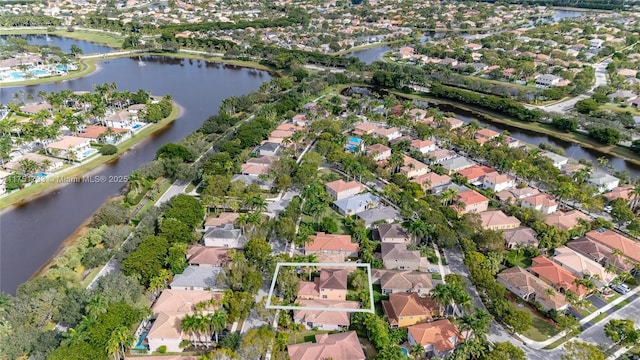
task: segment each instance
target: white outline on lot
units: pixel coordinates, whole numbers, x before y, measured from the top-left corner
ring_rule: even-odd
[[[287,310],[298,310],[321,311],[350,312],[354,312],[375,313],[373,291],[371,276],[371,265],[368,263],[316,263],[294,262],[278,262],[276,267],[268,295],[265,307],[268,309]],[[272,305],[271,301],[279,272],[281,267],[302,267],[304,266],[311,266],[320,268],[353,267],[357,267],[366,268],[369,284],[370,308],[366,309],[333,308],[329,307],[314,307],[294,306]]]

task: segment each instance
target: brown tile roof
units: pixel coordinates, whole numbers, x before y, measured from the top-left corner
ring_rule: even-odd
[[[343,180],[335,180],[337,181],[330,182],[325,184],[326,187],[338,193],[349,190],[354,188],[358,188],[360,192],[365,190],[365,186],[356,181],[352,181],[346,182]]]
[[[204,226],[221,226],[227,224],[231,224],[235,222],[238,218],[240,214],[233,212],[221,212],[217,217],[211,216],[207,217],[205,221]]]
[[[432,318],[431,312],[427,306],[423,302],[421,297],[416,293],[410,292],[412,293],[395,293],[389,294],[389,300],[382,300],[383,310],[393,325],[393,319],[397,323],[399,317],[416,316],[426,316],[428,320]]]
[[[574,281],[578,278],[570,272],[546,257],[540,256],[532,259],[532,264],[529,270],[533,273],[539,275],[539,277],[556,286],[557,287],[572,291],[579,296],[585,295],[588,291],[582,286],[577,286]]]
[[[229,249],[223,248],[216,248],[208,247],[197,245],[193,245],[188,248],[187,259],[189,264],[200,265],[221,266],[230,261],[228,254]]]
[[[411,181],[420,185],[427,190],[433,188],[431,187],[447,184],[451,182],[451,178],[446,175],[440,175],[434,172],[430,172],[426,174],[419,176],[415,178],[411,179]]]
[[[165,289],[154,303],[152,309],[154,313],[167,312],[182,312],[187,313],[195,310],[195,304],[202,302],[207,301],[213,298],[221,298],[221,294],[202,290],[187,290]]]
[[[577,251],[595,260],[595,261],[607,263],[612,265],[623,271],[629,271],[633,269],[633,261],[623,256],[615,256],[612,249],[589,238],[583,237],[581,238],[567,243],[568,247]]]
[[[431,344],[439,352],[445,352],[454,349],[456,345],[464,340],[464,337],[457,327],[447,319],[427,323],[415,325],[408,327],[408,330],[416,341],[423,346]],[[452,343],[450,339],[455,337],[457,339],[456,344]]]
[[[624,186],[620,186],[615,188],[610,192],[609,192],[602,195],[610,201],[611,201],[617,198],[621,198],[626,200],[629,201],[632,197],[631,192],[634,188],[634,186],[632,185],[626,185]]]
[[[381,289],[405,289],[414,291],[418,289],[428,289],[433,288],[432,278],[430,273],[413,271],[395,270],[375,269],[372,274],[372,281],[375,282],[380,281]]]
[[[321,289],[326,289],[347,290],[347,271],[343,269],[321,269],[319,278],[317,279],[318,283],[318,287]]]
[[[545,223],[548,225],[557,227],[563,230],[570,230],[578,225],[578,219],[583,219],[589,221],[589,217],[577,210],[572,210],[568,212],[555,211],[556,212],[545,217]]]
[[[84,132],[79,132],[76,136],[83,138],[98,139],[101,135],[107,131],[108,127],[102,126],[98,126],[90,125],[86,127]],[[114,133],[125,133],[131,131],[127,129],[116,128],[111,128]]]
[[[522,199],[522,201],[530,204],[534,206],[540,206],[551,207],[555,205],[557,205],[557,203],[555,199],[549,195],[545,193],[539,193]]]
[[[532,246],[537,247],[538,243],[536,236],[537,236],[534,230],[530,228],[524,227],[520,227],[522,228],[508,229],[504,231],[503,235],[507,244],[520,244],[524,246]]]
[[[88,141],[87,139],[73,136],[64,136],[61,141],[54,142],[47,145],[48,148],[64,150],[68,150],[70,146],[72,148],[79,145],[87,143]]]
[[[322,232],[320,232],[315,235],[311,236],[313,240],[305,245],[305,251],[338,251],[357,252],[359,249],[359,244],[351,242],[351,236],[349,235],[326,234]]]
[[[487,202],[490,200],[477,192],[473,190],[468,190],[470,191],[465,191],[458,194],[457,197],[456,201],[464,203],[467,206],[478,203]]]
[[[508,216],[500,210],[495,210],[493,211],[487,211],[480,213],[481,223],[484,228],[488,228],[496,226],[509,225],[518,224],[515,226],[520,226],[520,221],[513,216]]]
[[[554,290],[551,294],[547,293],[548,289],[552,289],[552,287],[540,279],[520,267],[516,266],[502,271],[498,274],[497,278],[526,294],[530,294],[535,293],[536,300],[545,304],[548,308],[559,309],[568,303],[564,295]]]
[[[635,261],[640,261],[640,243],[623,236],[610,230],[597,230],[591,231],[585,234],[586,237],[610,248],[619,250],[626,256]]]
[[[316,335],[316,343],[306,342],[307,343],[288,345],[287,348],[290,360],[325,360],[330,358],[334,360],[365,360],[364,352],[355,331],[333,334],[322,334]]]

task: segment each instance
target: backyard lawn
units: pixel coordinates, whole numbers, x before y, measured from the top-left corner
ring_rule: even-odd
[[[537,341],[543,341],[548,339],[551,337],[556,335],[559,331],[555,325],[552,320],[546,318],[533,309],[527,304],[522,304],[522,302],[518,301],[517,307],[530,313],[532,320],[531,326],[526,331],[522,332],[522,335],[532,340]]]
[[[336,234],[349,234],[343,222],[344,217],[330,207],[327,207],[322,214],[318,219],[320,223],[324,217],[328,217],[333,219],[336,221],[338,230],[337,230]],[[301,221],[305,223],[310,225],[314,225],[314,220],[311,216],[303,215]]]
[[[289,335],[287,341],[288,344],[296,344],[306,342],[315,342],[315,335],[319,334],[330,333],[334,333],[337,331],[319,330],[306,330],[298,332],[289,332]]]
[[[530,266],[532,262],[530,258],[526,257],[523,252],[519,252],[515,250],[511,250],[506,256],[506,258],[507,262],[515,266],[519,266],[523,268]]]

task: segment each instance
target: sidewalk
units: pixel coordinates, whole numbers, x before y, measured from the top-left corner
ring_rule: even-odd
[[[607,356],[606,360],[615,360],[617,359],[624,354],[631,350],[631,347],[624,347],[619,350],[618,350],[608,357]]]
[[[593,319],[597,317],[598,315],[611,309],[616,305],[634,295],[640,290],[640,285],[630,291],[626,294],[619,297],[608,304],[589,315],[580,320],[580,325],[588,323]],[[517,334],[520,338],[526,339],[526,343],[530,348],[535,349],[541,349],[553,343],[566,335],[566,331],[562,331],[553,337],[542,342],[538,342],[527,338],[521,334]],[[608,319],[606,317],[598,322]]]

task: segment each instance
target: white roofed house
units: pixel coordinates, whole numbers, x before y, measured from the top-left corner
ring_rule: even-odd
[[[588,179],[587,178],[587,183],[596,187],[600,193],[611,191],[619,185],[620,179],[619,179],[604,172],[600,171],[596,171],[592,173]]]
[[[553,162],[553,166],[559,169],[564,165],[568,163],[568,158],[565,157],[551,152],[546,152],[542,154],[542,155],[548,158]]]
[[[103,120],[104,124],[103,125],[108,127],[117,128],[129,128],[132,124],[132,114],[126,110],[121,110],[123,111],[116,112],[108,116]],[[137,120],[137,115],[135,115],[135,116]]]
[[[516,186],[515,180],[512,176],[505,174],[492,173],[484,176],[483,179],[483,187],[486,189],[490,189],[495,192],[499,192]]]
[[[553,86],[559,83],[559,82],[563,79],[559,77],[551,74],[541,74],[543,75],[538,75],[535,80],[536,85],[547,87]]]
[[[224,226],[212,228],[206,231],[203,238],[204,246],[213,247],[217,247],[241,249],[246,245],[247,240],[243,234],[241,229],[235,229],[233,224],[225,224]]]
[[[90,139],[72,136],[64,136],[61,140],[48,144],[47,149],[48,153],[59,158],[65,158],[70,161],[76,160],[80,161],[97,152],[97,150],[92,149],[90,145]]]

